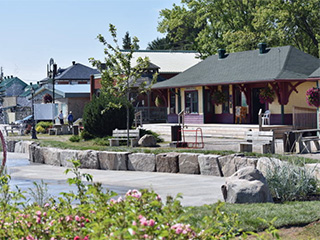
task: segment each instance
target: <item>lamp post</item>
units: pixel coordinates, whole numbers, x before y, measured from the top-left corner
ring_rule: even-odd
[[[33,88],[32,83],[30,83],[30,88],[32,96],[32,122],[31,139],[37,139],[35,127],[35,123],[34,110],[34,92],[35,92]]]
[[[54,63],[54,59],[52,57],[49,61],[49,65],[47,67],[48,72],[48,76],[51,80],[52,78],[53,92],[53,96],[52,103],[55,103],[55,78],[57,71],[57,65],[58,64]]]

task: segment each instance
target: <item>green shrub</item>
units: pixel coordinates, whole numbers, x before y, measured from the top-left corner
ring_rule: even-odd
[[[80,137],[78,135],[74,135],[70,137],[69,140],[69,141],[74,142],[80,142]]]
[[[150,130],[143,129],[139,130],[141,131],[141,137],[147,134],[150,135],[154,136],[158,144],[159,143],[164,142],[164,139],[160,137],[160,135]]]
[[[83,130],[80,134],[80,138],[86,141],[89,140],[93,139],[95,137],[87,131],[85,130]]]
[[[309,169],[285,162],[281,162],[279,163],[275,163],[267,168],[266,178],[272,195],[275,200],[282,202],[286,201],[305,200],[308,196],[317,192],[318,185],[318,181],[316,177],[312,173]]]
[[[44,129],[42,126],[37,126],[36,129],[37,132],[40,133],[46,133],[45,127]]]
[[[38,127],[42,127],[44,130],[45,131],[41,133],[44,133],[48,131],[49,130],[47,129],[53,127],[53,123],[52,122],[48,122],[42,121],[40,123],[39,121],[36,125],[36,130]],[[38,129],[37,132],[39,132]]]
[[[99,137],[111,136],[112,132],[115,128],[122,129],[126,129],[127,123],[126,125],[127,119],[125,104],[128,104],[124,98],[117,98],[113,96],[107,95],[102,95],[99,97],[94,97],[92,101],[85,106],[84,110],[83,119],[83,123],[84,129],[94,136]],[[129,102],[130,106],[130,114],[129,118],[131,127],[133,121],[134,113],[132,105]]]
[[[111,137],[105,137],[103,138],[96,138],[94,139],[94,143],[95,145],[104,146],[109,146],[109,138]]]

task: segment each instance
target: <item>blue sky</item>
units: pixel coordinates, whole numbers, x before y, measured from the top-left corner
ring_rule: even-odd
[[[3,68],[4,76],[11,75],[16,76],[27,82],[36,82],[46,77],[46,66],[50,58],[54,59],[58,66],[62,68],[68,67],[74,61],[90,66],[87,58],[92,57],[103,60],[103,46],[95,37],[100,33],[109,39],[108,24],[113,23],[118,31],[118,37],[120,45],[127,30],[131,37],[136,36],[140,39],[140,49],[146,49],[147,44],[158,37],[164,36],[156,31],[159,19],[159,11],[166,8],[171,8],[174,3],[179,4],[181,0],[0,0],[0,64]]]

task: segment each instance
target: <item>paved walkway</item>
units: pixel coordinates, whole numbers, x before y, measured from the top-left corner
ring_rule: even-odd
[[[178,193],[182,194],[183,198],[180,202],[185,206],[200,206],[204,204],[211,204],[223,199],[220,188],[223,183],[224,185],[224,178],[219,177],[198,175],[180,174],[160,173],[125,171],[93,170],[91,169],[82,169],[81,171],[91,174],[94,180],[108,186],[112,189],[117,189],[120,194],[125,192],[130,189],[141,189],[145,188],[152,189],[160,195],[165,200],[166,196],[169,195],[175,197]],[[34,180],[55,181],[59,182],[61,186],[61,191],[65,190],[63,186],[67,178],[72,176],[70,173],[68,176],[63,173],[67,168],[40,164],[33,164],[20,167],[11,167],[10,172],[12,179],[26,180],[30,181]],[[28,158],[28,154],[21,154],[9,153],[9,157],[8,161],[19,158]]]

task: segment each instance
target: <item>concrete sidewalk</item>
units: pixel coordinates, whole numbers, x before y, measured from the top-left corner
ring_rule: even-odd
[[[154,190],[157,193],[165,200],[168,195],[175,197],[178,193],[182,194],[183,198],[181,201],[182,205],[187,206],[200,206],[206,204],[211,204],[223,199],[220,187],[225,182],[224,178],[211,176],[184,174],[160,173],[146,172],[124,171],[94,170],[90,169],[81,169],[81,172],[90,173],[93,177],[94,181],[99,182],[108,187],[109,186],[113,188],[120,189],[124,192],[130,189],[142,189],[146,188]],[[63,174],[66,168],[49,165],[39,164],[33,164],[21,167],[10,167],[11,177],[14,179],[22,179],[30,181],[37,180],[52,181],[52,180],[60,182],[62,191],[64,190],[63,185],[67,178],[72,176],[72,174],[67,175]],[[10,153],[8,161],[11,159],[22,158],[28,158],[28,155],[24,154],[18,154]]]

